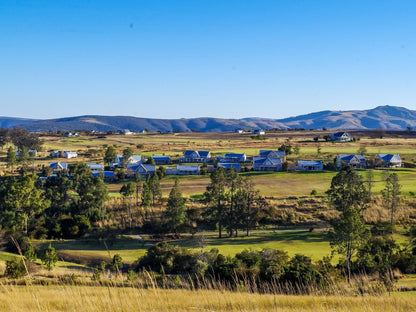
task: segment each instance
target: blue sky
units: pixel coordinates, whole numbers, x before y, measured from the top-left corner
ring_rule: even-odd
[[[156,0],[112,1],[101,0],[55,1],[32,0],[28,1],[0,1],[0,115],[33,118],[52,118],[91,114],[165,118],[218,117],[232,118],[253,117],[281,118],[322,110],[347,110],[372,108],[381,105],[393,105],[416,109],[416,1],[371,1],[267,0],[249,1],[218,0],[160,1]]]

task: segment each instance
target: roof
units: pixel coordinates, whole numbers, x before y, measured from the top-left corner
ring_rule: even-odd
[[[339,161],[343,161],[348,162],[352,160],[355,156],[360,162],[365,162],[366,160],[364,155],[345,154],[344,154],[340,154],[337,156],[337,160]]]
[[[297,161],[298,165],[307,166],[321,166],[323,165],[321,161],[313,161],[303,160],[299,160]]]
[[[156,171],[156,167],[155,165],[147,164],[143,164],[139,165],[137,169],[142,168],[147,172],[154,172]]]
[[[163,160],[170,161],[170,157],[168,156],[159,156],[153,155],[155,156],[150,156],[155,160]]]
[[[62,169],[66,169],[68,168],[68,164],[65,162],[54,162],[50,163],[50,165],[51,170],[52,169],[56,169],[60,168]]]
[[[383,160],[383,162],[387,163],[391,162],[392,159],[395,158],[400,161],[401,161],[401,159],[399,155],[397,154],[379,154],[375,157],[378,158],[379,158]]]
[[[102,171],[104,172],[98,171],[93,171],[92,174],[95,177],[99,177],[101,173],[102,175],[103,173],[103,177],[106,178],[113,178],[114,176],[114,172],[112,171]]]
[[[210,153],[209,151],[200,151],[186,150],[184,154],[185,157],[190,157],[195,153],[200,157],[208,157]]]
[[[240,164],[236,163],[218,163],[218,167],[222,167],[226,169],[237,169],[241,170],[241,168]]]
[[[180,171],[197,171],[201,168],[199,166],[195,165],[177,165],[177,170]]]
[[[269,162],[273,165],[281,165],[281,163],[282,163],[280,158],[267,158],[261,157],[263,158],[257,158],[253,160],[253,164],[259,165],[263,164],[267,162]]]
[[[336,137],[340,137],[344,135],[345,134],[349,136],[349,133],[345,132],[338,132],[331,134]]]
[[[278,157],[285,157],[285,153],[284,151],[274,150],[260,150],[259,152],[259,156],[266,157],[268,157],[270,153],[274,153],[277,154]]]
[[[241,158],[246,156],[246,154],[244,153],[240,154],[234,153],[229,153],[225,154],[225,157],[230,158]]]
[[[103,170],[104,168],[105,167],[101,164],[96,164],[90,163],[86,165],[92,170]]]

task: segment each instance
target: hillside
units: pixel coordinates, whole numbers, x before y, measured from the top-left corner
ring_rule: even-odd
[[[11,127],[20,126],[30,131],[63,130],[82,130],[109,131],[127,129],[134,131],[138,131],[146,129],[153,131],[178,131],[187,132],[191,131],[208,132],[220,132],[231,131],[237,128],[248,129],[282,129],[291,128],[320,129],[324,127],[328,129],[355,129],[359,130],[372,129],[404,130],[408,127],[416,127],[416,111],[394,106],[380,106],[373,109],[348,111],[323,111],[282,119],[260,118],[228,119],[215,118],[165,119],[142,118],[127,116],[106,116],[92,115],[53,119],[39,120],[5,117],[0,117],[0,127]]]

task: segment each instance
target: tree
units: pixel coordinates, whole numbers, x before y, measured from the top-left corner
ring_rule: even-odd
[[[11,145],[8,149],[6,160],[7,166],[11,171],[12,173],[14,169],[14,167],[16,164],[16,155],[14,151],[12,146]]]
[[[155,205],[156,201],[160,200],[162,196],[161,188],[160,184],[160,180],[157,174],[151,175],[153,176],[148,177],[146,183],[147,183],[152,194],[152,200],[153,200],[152,204]]]
[[[372,187],[374,183],[374,174],[372,169],[368,169],[366,173],[366,177],[367,181],[366,180],[368,191],[368,200],[370,201],[372,197]]]
[[[110,264],[110,268],[118,274],[120,273],[120,271],[122,268],[123,267],[122,258],[119,254],[115,254],[113,257],[112,262]]]
[[[153,198],[152,193],[148,184],[149,183],[145,183],[147,182],[143,183],[142,200],[142,206],[145,208],[149,208],[153,201]]]
[[[28,220],[33,218],[49,207],[49,201],[45,199],[44,192],[35,186],[35,181],[37,180],[37,176],[33,175],[23,175],[16,177],[10,176],[6,177],[0,185],[0,220],[3,228],[5,228],[12,232],[19,228],[23,229],[26,234],[28,233]]]
[[[339,220],[335,222],[333,229],[329,234],[331,248],[340,255],[344,255],[347,268],[347,277],[349,284],[351,279],[351,265],[353,257],[364,243],[366,242],[369,235],[368,231],[367,231],[358,211],[353,208],[343,211]]]
[[[130,158],[133,154],[133,150],[131,148],[127,148],[123,150],[123,154],[122,154],[123,156],[121,160],[122,165],[125,169],[126,168],[128,163],[129,163]]]
[[[134,182],[128,182],[128,183],[123,185],[120,190],[120,192],[123,196],[123,198],[125,198],[129,197],[130,201],[129,202],[128,217],[129,215],[129,228],[131,228],[132,219],[131,208],[132,195],[134,194],[136,190],[136,186]]]
[[[332,180],[330,189],[326,192],[330,201],[338,211],[344,212],[352,208],[356,209],[357,211],[361,211],[365,208],[369,201],[369,194],[361,175],[351,169],[351,168],[347,167],[341,170]]]
[[[170,192],[167,204],[167,208],[165,214],[165,219],[169,230],[177,233],[179,228],[182,226],[185,220],[185,200],[183,197],[179,187],[179,180],[176,178],[175,183]]]
[[[395,221],[394,219],[395,215],[400,203],[400,193],[401,186],[399,183],[399,179],[397,174],[395,173],[388,173],[386,177],[385,186],[384,190],[382,190],[382,194],[386,207],[390,210],[391,214],[391,218],[390,222],[392,226],[394,225]]]
[[[56,250],[49,243],[49,245],[44,252],[44,253],[41,260],[42,260],[42,263],[46,266],[47,270],[51,271],[55,265],[58,260],[58,256]]]
[[[361,146],[357,151],[357,154],[360,155],[365,155],[367,152],[367,150],[365,146]]]
[[[20,259],[16,258],[11,260],[6,260],[6,267],[4,275],[10,278],[16,279],[21,277],[24,276],[25,272],[26,272],[24,262]]]
[[[150,156],[147,160],[146,164],[147,163],[148,164],[155,165],[156,164],[154,159],[152,159],[154,158]]]
[[[102,206],[108,196],[108,189],[104,182],[102,177],[96,177],[92,176],[91,171],[88,166],[77,164],[72,170],[73,177],[72,178],[72,188],[79,196],[75,197],[72,206],[72,213],[77,214],[86,215],[92,223],[93,222],[98,221],[102,216],[103,211]]]
[[[117,153],[116,149],[112,146],[108,146],[105,152],[104,161],[106,163],[110,163],[114,162],[116,157],[117,157]]]
[[[226,188],[227,183],[224,168],[220,167],[210,175],[211,183],[207,187],[206,191],[204,194],[205,200],[208,204],[209,208],[206,213],[206,214],[210,219],[218,224],[219,238],[222,238],[222,229],[225,222],[227,213],[226,210],[226,203],[227,199]]]
[[[25,260],[28,262],[35,262],[37,259],[37,255],[35,250],[32,244],[29,244],[24,254]]]

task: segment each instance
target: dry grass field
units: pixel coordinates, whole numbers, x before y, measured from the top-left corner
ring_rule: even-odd
[[[0,291],[0,310],[13,312],[28,311],[47,311],[51,312],[60,311],[182,311],[255,311],[259,312],[264,311],[293,312],[297,311],[314,312],[331,312],[335,311],[366,312],[384,311],[405,312],[413,311],[416,304],[416,294],[401,295],[363,296],[343,296],[339,295],[331,296],[312,295],[308,296],[277,295],[248,293],[244,291],[238,292],[206,290],[166,290],[154,288],[145,289],[125,287],[56,286],[1,286]]]

